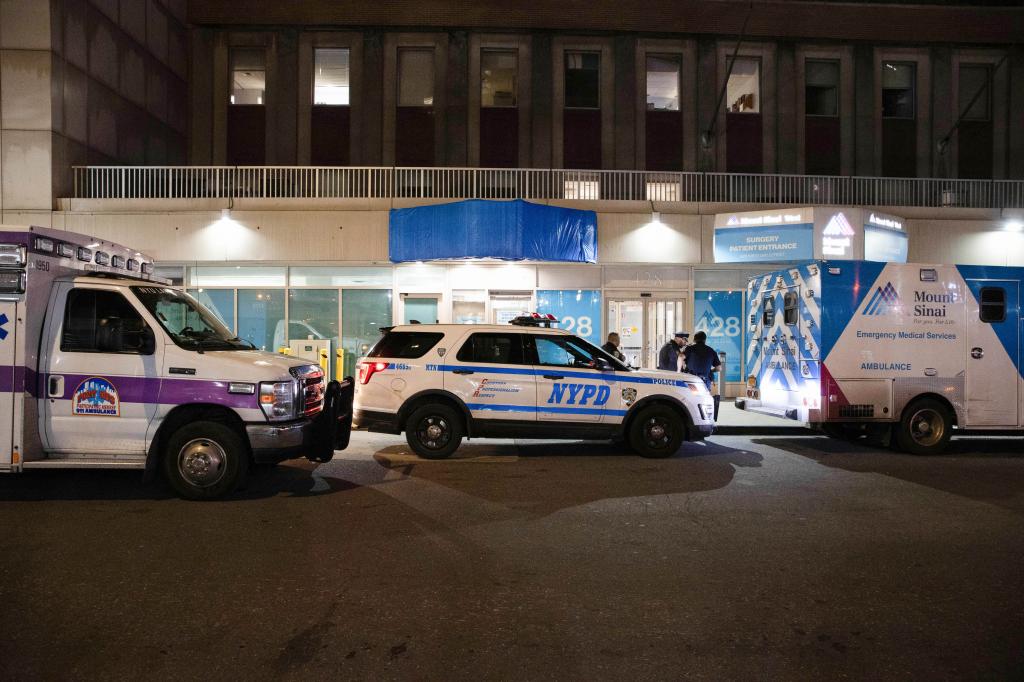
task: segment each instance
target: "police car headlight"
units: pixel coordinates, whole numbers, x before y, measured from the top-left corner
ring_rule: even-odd
[[[296,381],[285,381],[283,382],[261,382],[260,387],[259,400],[260,406],[269,421],[285,421],[297,418],[297,402],[296,397],[297,385]]]

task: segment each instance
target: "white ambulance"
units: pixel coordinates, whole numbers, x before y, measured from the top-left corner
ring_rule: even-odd
[[[901,448],[919,455],[943,451],[954,428],[978,430],[1018,430],[1024,427],[1024,384],[1021,377],[1021,284],[1024,268],[890,263],[863,261],[812,261],[756,276],[747,288],[749,335],[746,359],[747,377],[746,398],[737,402],[740,407],[810,423],[837,437],[855,437],[867,433],[891,439]]]
[[[74,233],[35,227],[0,226],[0,473],[47,468],[114,468],[161,472],[178,495],[193,499],[217,498],[233,490],[245,476],[249,463],[273,463],[301,455],[323,462],[348,444],[352,391],[351,382],[326,384],[321,368],[292,358],[258,351],[229,332],[216,316],[188,295],[152,277],[152,261],[132,249]]]
[[[355,426],[388,433],[405,433],[409,445],[419,456],[433,460],[450,456],[465,437],[622,439],[643,456],[662,457],[673,455],[684,441],[700,440],[713,433],[713,400],[701,378],[676,372],[632,369],[582,338],[552,327],[556,320],[535,314],[516,318],[511,325],[404,325],[387,329],[365,358],[359,360],[354,408]]]

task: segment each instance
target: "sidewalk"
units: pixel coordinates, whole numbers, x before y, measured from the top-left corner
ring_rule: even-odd
[[[736,407],[733,399],[722,399],[715,433],[719,435],[780,435],[784,434],[805,435],[813,433],[804,423],[777,417],[741,410]]]

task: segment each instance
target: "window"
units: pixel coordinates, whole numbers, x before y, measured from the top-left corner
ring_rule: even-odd
[[[199,289],[189,289],[188,293],[193,296],[196,300],[212,312],[230,329],[234,329],[234,289]]]
[[[734,63],[727,84],[727,100],[729,113],[760,113],[760,60],[752,58],[737,58]]]
[[[424,49],[420,48],[412,49],[403,48],[398,51],[398,78],[399,84],[398,107],[428,107],[433,106],[434,96],[434,54],[432,49]]]
[[[840,73],[839,63],[835,61],[807,60],[805,67],[805,110],[807,116],[825,116],[834,117],[839,115],[839,106],[838,97]]]
[[[237,292],[237,324],[238,336],[251,343],[259,349],[274,352],[288,341],[285,326],[285,302],[283,290],[263,289],[242,289]]]
[[[344,291],[342,295],[342,346],[344,353],[344,376],[350,376],[354,373],[356,359],[366,355],[370,347],[380,339],[381,328],[392,325],[392,294],[390,290],[380,289],[354,289]]]
[[[680,107],[679,97],[680,87],[681,59],[678,55],[672,55],[658,56],[652,55],[647,57],[647,110],[678,111]]]
[[[882,66],[882,118],[896,118],[911,119],[915,118],[915,90],[916,68],[914,64],[884,62]]]
[[[314,105],[327,105],[346,106],[350,104],[350,49],[315,49],[314,54]]]
[[[290,289],[289,294],[288,318],[289,316],[288,340],[323,339],[338,339],[339,292],[335,289]]]
[[[959,101],[960,111],[966,120],[977,120],[988,121],[991,117],[991,88],[989,87],[990,69],[989,65],[974,65],[962,64],[959,69]]]
[[[509,50],[484,50],[481,55],[481,107],[517,107],[517,52]]]
[[[775,312],[774,300],[772,296],[767,296],[763,298],[762,309],[763,309],[762,316],[762,323],[764,327],[770,327],[774,326]]]
[[[980,321],[988,323],[1000,323],[1006,321],[1006,293],[1004,287],[982,287],[980,290]]]
[[[421,358],[443,338],[443,334],[439,333],[417,332],[389,332],[383,336],[368,353],[366,357],[374,357],[402,359],[412,359]]]
[[[564,78],[565,102],[565,108],[600,109],[600,53],[570,51],[565,53],[565,74]]]
[[[460,349],[457,355],[457,359],[462,362],[494,364],[524,364],[521,334],[489,333],[474,333],[467,340]]]
[[[537,364],[545,366],[571,367],[578,368],[594,368],[596,364],[596,358],[605,356],[595,348],[575,337],[543,336],[531,336],[535,344],[537,359]]]
[[[122,294],[112,291],[85,289],[75,289],[68,293],[60,349],[65,352],[98,352],[109,353],[152,354],[152,348],[146,348],[146,339],[148,327],[141,316]]]
[[[786,293],[783,300],[784,304],[784,323],[791,326],[797,324],[799,315],[799,297],[797,293],[792,291]]]
[[[237,105],[264,105],[266,78],[265,51],[261,49],[234,49],[231,53],[231,83],[230,104]]]

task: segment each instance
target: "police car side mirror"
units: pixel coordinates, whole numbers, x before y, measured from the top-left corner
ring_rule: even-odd
[[[614,371],[614,367],[604,358],[599,357],[595,359],[595,369],[602,371]]]

